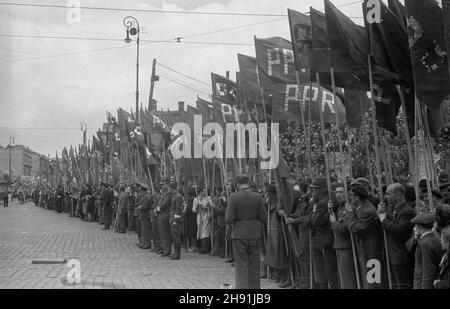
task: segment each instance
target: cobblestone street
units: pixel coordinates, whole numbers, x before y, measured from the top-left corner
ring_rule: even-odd
[[[222,283],[234,284],[234,268],[219,258],[186,252],[182,248],[182,259],[178,261],[171,261],[147,250],[138,249],[135,245],[137,238],[134,232],[122,234],[101,230],[101,226],[96,223],[90,223],[35,206],[31,203],[21,204],[14,203],[8,208],[0,207],[0,289],[7,288],[19,289],[26,288],[42,288],[46,289],[57,288],[130,288],[196,289],[219,288]],[[32,264],[32,260],[46,260],[78,259],[81,264],[81,284],[72,285],[66,283],[66,275],[69,269],[66,264]],[[277,285],[262,279],[262,288],[275,288]]]

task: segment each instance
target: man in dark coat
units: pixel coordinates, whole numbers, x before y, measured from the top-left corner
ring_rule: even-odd
[[[56,193],[56,197],[55,195],[56,201],[56,209],[57,213],[61,213],[62,211],[64,195],[64,191],[62,186],[60,184],[57,188]]]
[[[271,273],[275,272],[276,278],[280,283],[279,287],[284,288],[288,287],[292,285],[289,269],[289,259],[286,252],[286,245],[283,232],[282,219],[284,215],[282,211],[282,206],[277,197],[276,185],[268,185],[266,189],[268,195],[267,204],[269,214],[268,217],[268,231],[266,247],[265,263],[270,267]]]
[[[311,204],[312,210],[306,220],[306,224],[310,227],[312,237],[313,257],[313,269],[314,281],[318,289],[338,289],[337,259],[336,254],[332,247],[333,243],[333,234],[330,227],[329,214],[329,209],[337,209],[337,201],[328,191],[326,177],[318,176],[313,182],[310,187],[312,191],[313,200]]]
[[[169,188],[173,195],[173,197],[171,201],[169,222],[170,226],[172,239],[173,243],[174,251],[173,255],[168,257],[172,260],[179,260],[181,251],[181,237],[183,225],[182,221],[183,201],[182,188],[177,193],[177,185],[178,184],[174,183],[169,184]]]
[[[412,248],[415,248],[414,284],[413,285],[414,289],[432,289],[434,280],[439,276],[439,264],[440,264],[443,252],[440,242],[433,231],[434,217],[432,214],[419,214],[411,220],[411,223],[415,224],[413,242]]]
[[[138,243],[136,243],[136,247],[140,248],[143,246],[142,233],[141,222],[140,218],[141,214],[140,210],[138,208],[142,205],[144,196],[145,196],[145,188],[142,188],[140,184],[135,184],[136,188],[135,204],[134,213],[135,220],[136,226],[136,230],[138,238]]]
[[[154,253],[162,254],[164,253],[161,246],[159,231],[158,220],[158,216],[155,212],[156,209],[159,205],[161,201],[161,191],[159,186],[155,186],[153,196],[153,201],[150,213],[150,218],[152,229],[152,247],[151,252],[156,252]]]
[[[235,264],[235,289],[260,289],[260,259],[261,237],[261,225],[266,223],[266,216],[264,206],[264,202],[259,194],[251,191],[249,185],[249,179],[247,175],[236,176],[236,182],[240,191],[232,194],[229,199],[225,217],[225,222],[232,225],[232,230],[231,234]]]
[[[362,288],[367,289],[378,289],[382,288],[381,282],[368,282],[367,273],[372,269],[367,266],[367,261],[374,260],[382,261],[382,235],[380,223],[377,216],[377,210],[373,204],[369,201],[369,193],[366,188],[357,183],[352,183],[349,197],[351,202],[345,206],[346,214],[344,218],[344,222],[349,231],[354,234],[355,245],[356,249]]]
[[[126,229],[126,215],[128,207],[128,200],[129,198],[124,186],[122,184],[119,189],[118,204],[119,225],[118,230],[117,232],[121,233],[125,233]]]
[[[170,210],[173,196],[175,193],[171,191],[167,184],[164,187],[164,192],[161,200],[158,206],[155,210],[155,212],[158,216],[158,227],[161,244],[164,252],[162,255],[164,257],[171,255],[171,247],[172,239],[169,220],[170,218]]]
[[[351,239],[350,233],[347,227],[344,223],[344,219],[347,214],[345,195],[345,189],[343,185],[338,185],[335,190],[339,206],[336,213],[332,212],[330,215],[331,228],[334,235],[334,240],[333,247],[336,251],[337,256],[340,285],[341,289],[357,289],[356,273],[355,270]]]
[[[141,235],[140,239],[141,243],[140,249],[151,249],[151,230],[150,213],[153,202],[152,194],[148,191],[149,189],[148,185],[144,183],[140,184],[142,195],[142,201],[138,208],[140,224]]]
[[[110,227],[112,223],[113,212],[113,208],[114,196],[112,190],[109,189],[109,185],[105,183],[102,183],[101,188],[102,186],[102,190],[101,197],[103,210],[104,228],[102,229],[106,230],[110,229]]]
[[[392,288],[397,289],[407,289],[412,288],[413,271],[414,267],[413,257],[411,253],[406,250],[406,243],[412,233],[413,227],[411,221],[416,215],[414,210],[405,200],[405,188],[400,183],[395,183],[388,186],[386,192],[387,208],[385,203],[379,203],[378,214],[382,228],[386,233],[388,255],[391,272]]]
[[[308,186],[306,182],[301,182],[299,186],[301,191],[302,196],[298,200],[298,205],[295,212],[287,217],[286,220],[287,224],[297,225],[298,227],[297,231],[299,240],[298,242],[299,260],[301,276],[301,288],[305,289],[310,287],[310,262],[309,229],[305,223],[305,219],[309,217],[310,208],[309,203],[312,196],[308,193],[307,186]]]

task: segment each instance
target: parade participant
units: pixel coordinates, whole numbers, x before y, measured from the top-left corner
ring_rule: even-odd
[[[188,242],[189,252],[194,252],[198,251],[197,244],[197,214],[193,212],[192,207],[193,209],[193,202],[196,196],[195,188],[191,187],[188,192],[188,201],[186,202],[186,206],[184,210],[184,216],[186,224]]]
[[[337,268],[337,263],[336,252],[332,249],[333,241],[333,234],[330,227],[329,214],[329,209],[336,209],[337,201],[329,199],[326,176],[317,176],[310,186],[312,194],[311,211],[308,218],[306,219],[306,223],[311,231],[312,238],[313,268],[314,281],[317,288],[322,289],[330,288],[331,289],[338,289]]]
[[[140,212],[138,208],[142,205],[144,194],[145,196],[145,189],[141,187],[141,185],[139,184],[135,184],[137,190],[135,202],[135,209],[134,214],[136,225],[136,229],[138,240],[136,244],[137,247],[140,248],[143,246],[142,233],[141,223],[140,216]]]
[[[174,254],[168,257],[172,260],[179,260],[181,251],[181,237],[183,225],[182,221],[183,201],[183,192],[181,188],[177,191],[177,184],[173,182],[169,184],[169,189],[171,192],[173,197],[172,198],[170,208],[170,216],[169,221],[174,250]]]
[[[114,198],[112,190],[109,188],[109,184],[105,183],[102,183],[102,188],[103,190],[101,196],[103,213],[104,221],[104,226],[103,230],[109,230],[112,223]]]
[[[198,197],[194,199],[193,204],[193,212],[197,214],[197,239],[200,243],[200,249],[199,253],[203,253],[202,254],[210,252],[211,248],[210,229],[210,220],[209,216],[210,212],[209,209],[212,204],[212,200],[210,196],[208,198],[206,188],[200,191],[200,192]]]
[[[386,195],[387,205],[384,203],[379,203],[378,216],[383,230],[386,231],[387,249],[389,256],[389,260],[392,277],[392,288],[397,289],[407,289],[412,288],[413,270],[414,266],[412,253],[408,252],[405,245],[411,234],[413,229],[413,225],[410,220],[416,216],[415,212],[412,207],[407,204],[405,200],[405,189],[400,183],[394,183],[387,187]]]
[[[450,206],[450,182],[444,182],[439,185],[439,189],[441,193],[442,192],[443,199],[443,203],[449,204]]]
[[[62,211],[64,195],[64,193],[63,189],[61,185],[58,185],[56,192],[56,211],[57,213],[61,213]]]
[[[437,289],[450,289],[450,266],[449,262],[450,242],[450,226],[446,226],[441,232],[440,240],[443,251],[445,252],[441,260],[440,265],[440,270],[437,279],[433,282],[433,286]]]
[[[141,183],[140,186],[141,187],[142,199],[141,203],[138,207],[140,224],[141,235],[140,240],[141,245],[140,248],[143,249],[151,249],[151,232],[150,213],[153,202],[152,194],[149,190],[149,186],[145,183]]]
[[[215,188],[215,195],[213,199],[213,203],[211,205],[214,214],[213,221],[213,235],[214,249],[213,256],[218,256],[223,258],[225,257],[224,253],[225,245],[225,222],[226,200],[226,196],[219,188]]]
[[[118,204],[118,208],[119,224],[117,232],[120,233],[125,233],[126,229],[126,215],[128,207],[128,202],[129,197],[123,185],[122,184],[119,188]]]
[[[155,211],[159,204],[161,200],[161,190],[159,186],[156,186],[154,191],[152,207],[151,209],[150,216],[151,223],[152,229],[152,247],[151,251],[159,254],[163,254],[164,253],[161,246],[159,231],[158,221],[158,217]]]
[[[94,199],[92,187],[89,185],[87,185],[86,188],[85,196],[86,204],[86,209],[87,221],[92,222],[94,221],[95,214]]]
[[[265,188],[268,195],[267,203],[267,207],[269,211],[268,225],[269,225],[266,247],[266,252],[265,261],[266,265],[270,267],[270,272],[275,274],[276,278],[279,283],[279,287],[283,288],[290,287],[292,284],[289,272],[289,259],[287,255],[285,241],[282,229],[282,223],[281,221],[284,214],[280,207],[282,207],[278,200],[276,186],[274,185],[269,185]]]
[[[344,222],[344,218],[347,216],[345,192],[344,185],[338,184],[335,189],[337,201],[339,206],[336,213],[330,213],[331,230],[334,232],[334,238],[333,249],[336,250],[338,266],[338,273],[340,281],[340,289],[357,289],[357,283],[354,262],[354,257],[352,248],[350,232]]]
[[[438,204],[436,208],[435,213],[436,231],[440,233],[442,229],[449,225],[450,225],[450,205],[446,204]]]
[[[309,287],[310,283],[309,254],[310,247],[309,246],[309,236],[308,227],[304,223],[305,219],[309,216],[310,207],[309,209],[309,203],[311,196],[308,192],[308,185],[304,180],[299,183],[300,196],[298,200],[298,204],[296,212],[286,217],[286,224],[291,224],[297,227],[297,232],[299,240],[298,247],[299,255],[299,259],[301,278],[301,288],[305,289]]]
[[[260,289],[260,268],[261,224],[264,226],[267,220],[264,208],[264,202],[258,193],[251,192],[249,186],[249,179],[247,175],[236,176],[236,182],[238,186],[239,192],[232,194],[228,202],[225,218],[226,223],[232,225],[232,238],[235,263],[235,289]]]
[[[70,217],[75,217],[77,213],[77,208],[78,202],[80,195],[80,189],[79,185],[76,181],[76,179],[74,179],[74,180],[71,187],[72,192],[71,197],[72,195],[72,199],[70,207]]]
[[[166,183],[163,190],[164,190],[163,196],[159,204],[155,210],[155,212],[158,216],[158,228],[160,239],[161,245],[164,253],[161,255],[164,257],[171,255],[171,247],[172,239],[170,225],[169,221],[170,219],[170,211],[173,195],[174,197],[175,191],[174,193]]]
[[[443,254],[441,245],[438,239],[432,231],[434,223],[434,216],[430,214],[419,214],[412,219],[411,222],[414,226],[414,235],[412,239],[412,245],[407,245],[407,249],[410,246],[411,250],[415,251],[415,262],[413,288],[416,289],[432,289],[434,280],[436,279],[439,273],[439,264]]]
[[[345,210],[344,223],[349,231],[355,235],[354,237],[360,275],[362,288],[367,289],[377,289],[382,288],[381,282],[368,282],[367,278],[367,274],[370,269],[367,265],[367,261],[374,260],[381,261],[382,255],[382,240],[381,227],[377,215],[377,210],[373,204],[369,201],[369,193],[366,186],[363,186],[358,183],[353,183],[349,193],[350,203],[345,205]]]
[[[98,188],[95,192],[95,206],[97,210],[97,218],[100,225],[103,223],[103,214],[101,198],[101,190],[99,189]]]
[[[126,212],[127,224],[127,231],[131,231],[135,229],[135,218],[134,214],[135,202],[135,194],[136,188],[132,186],[131,187],[127,187],[126,190],[128,197],[127,207]]]

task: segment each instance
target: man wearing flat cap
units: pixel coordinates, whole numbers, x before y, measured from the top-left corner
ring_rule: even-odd
[[[258,193],[251,191],[249,185],[249,179],[247,175],[242,175],[235,178],[239,191],[232,194],[229,199],[225,217],[225,222],[232,225],[232,230],[231,234],[235,264],[235,289],[260,289],[260,250],[262,242],[261,237],[262,225],[264,226],[267,221],[264,206],[264,202]]]
[[[319,176],[315,178],[310,186],[312,195],[311,208],[312,209],[305,221],[311,232],[313,267],[313,277],[316,288],[321,289],[338,289],[337,259],[335,250],[332,248],[334,239],[331,227],[329,209],[337,210],[338,206],[337,200],[328,190],[326,177]]]
[[[443,252],[440,242],[432,230],[434,223],[434,216],[431,214],[424,214],[422,213],[413,218],[411,222],[414,226],[414,234],[413,238],[415,250],[414,282],[413,287],[415,289],[432,289],[434,280],[438,277],[440,268],[439,267]]]

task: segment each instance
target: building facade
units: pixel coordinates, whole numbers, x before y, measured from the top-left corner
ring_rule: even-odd
[[[0,170],[2,174],[9,175],[11,168],[12,179],[13,181],[20,177],[37,177],[46,172],[49,166],[49,160],[45,156],[35,152],[23,145],[16,145],[14,146],[0,147]]]

